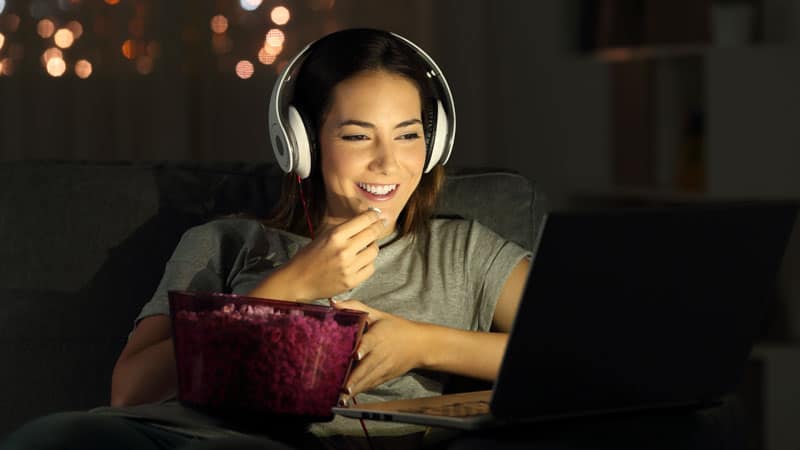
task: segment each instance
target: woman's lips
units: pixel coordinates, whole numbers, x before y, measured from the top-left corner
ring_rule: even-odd
[[[392,199],[397,193],[399,184],[377,184],[357,183],[357,186],[362,195],[363,195],[370,200],[377,201],[386,201]]]

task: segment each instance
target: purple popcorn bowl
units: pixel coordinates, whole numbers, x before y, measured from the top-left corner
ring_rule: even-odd
[[[366,325],[367,313],[288,301],[270,300],[228,294],[169,291],[170,314],[177,371],[178,399],[182,404],[212,414],[233,418],[263,419],[267,417],[292,421],[326,421],[334,418],[330,408],[335,406],[354,360],[354,353]]]

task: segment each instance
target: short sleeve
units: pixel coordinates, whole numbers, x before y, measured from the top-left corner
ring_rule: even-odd
[[[166,264],[163,276],[151,300],[145,304],[135,322],[150,316],[162,314],[169,315],[168,290],[190,290],[212,292],[222,291],[224,287],[224,278],[220,271],[219,263],[221,238],[218,228],[212,224],[205,224],[187,230],[182,236],[172,255]]]
[[[511,241],[505,239],[486,227],[477,222],[472,222],[467,241],[468,250],[466,254],[467,281],[473,296],[477,301],[474,329],[488,332],[491,327],[495,309],[498,300],[507,280],[512,272],[522,260],[531,258],[531,252]]]

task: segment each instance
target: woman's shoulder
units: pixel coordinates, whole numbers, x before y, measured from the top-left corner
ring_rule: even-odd
[[[246,217],[232,216],[214,219],[199,225],[194,226],[187,230],[185,234],[208,239],[223,240],[238,240],[246,242],[263,240],[272,241],[295,242],[301,243],[309,239],[277,228],[267,226],[261,219]]]
[[[496,234],[489,228],[476,221],[478,220],[458,218],[438,218],[431,220],[430,225],[431,235],[435,237],[453,235],[465,237],[474,234]]]

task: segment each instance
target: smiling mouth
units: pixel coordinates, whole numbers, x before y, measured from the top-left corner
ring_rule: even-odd
[[[370,194],[377,196],[385,196],[390,194],[396,190],[398,185],[396,184],[377,184],[357,183],[358,187],[362,190]]]

